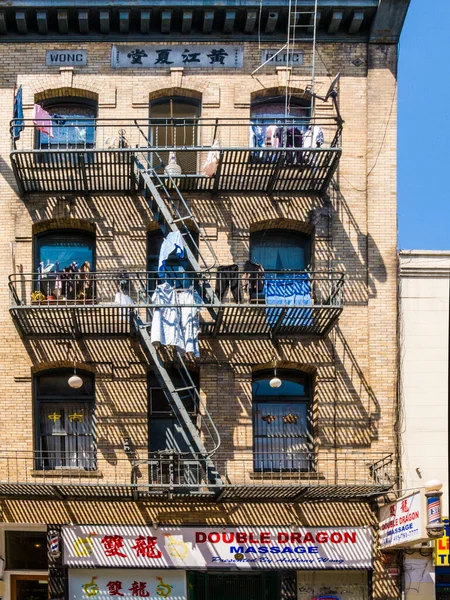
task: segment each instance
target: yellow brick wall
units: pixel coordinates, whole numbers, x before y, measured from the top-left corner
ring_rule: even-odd
[[[330,209],[325,211],[323,199],[306,195],[269,197],[263,194],[186,195],[196,217],[205,230],[221,264],[236,262],[241,266],[248,257],[250,227],[270,218],[315,223],[314,268],[342,270],[346,275],[345,307],[338,324],[324,340],[294,337],[273,344],[268,340],[201,340],[201,395],[220,429],[225,450],[251,450],[251,368],[274,360],[305,366],[315,373],[314,422],[317,446],[327,452],[346,455],[395,451],[396,355],[396,46],[332,43],[319,45],[316,91],[324,94],[333,75],[340,70],[339,99],[344,124],[342,160],[329,191]],[[0,392],[2,416],[0,434],[9,450],[33,450],[32,367],[72,359],[66,343],[60,340],[21,340],[8,313],[8,274],[32,270],[32,234],[52,219],[61,222],[78,219],[96,224],[97,269],[145,269],[146,231],[151,215],[141,196],[114,194],[32,196],[20,199],[10,163],[9,121],[12,116],[14,85],[23,85],[25,117],[31,119],[33,102],[51,95],[70,93],[98,99],[98,118],[147,119],[149,98],[158,97],[164,89],[202,97],[202,117],[248,117],[252,93],[262,93],[265,88],[281,88],[285,80],[284,70],[267,67],[257,79],[249,75],[261,63],[258,45],[246,43],[243,70],[111,70],[110,61],[111,43],[57,44],[60,49],[88,49],[88,66],[73,69],[45,67],[45,49],[54,49],[55,44],[0,44],[0,108],[2,134],[0,138],[0,213],[3,217],[0,238]],[[151,522],[155,515],[162,522],[280,524],[295,521],[307,525],[363,525],[376,523],[371,504],[314,504],[243,506],[209,506],[202,502],[184,507],[176,503],[105,504],[101,503],[46,503],[2,501],[2,515],[5,522]],[[75,341],[78,360],[96,369],[96,410],[99,453],[125,460],[123,438],[131,437],[139,453],[145,453],[147,441],[146,359],[137,341],[96,339]],[[376,560],[375,596],[384,599],[387,587],[380,561]],[[308,81],[308,65],[294,74],[294,85],[300,89]],[[106,477],[112,465],[105,459],[101,467]],[[358,68],[351,63],[356,57],[363,61]],[[127,130],[131,143],[136,133]]]

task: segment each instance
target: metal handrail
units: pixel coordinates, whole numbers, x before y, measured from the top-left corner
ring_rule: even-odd
[[[127,452],[117,449],[109,455],[107,451],[81,451],[77,453],[65,451],[18,451],[10,450],[0,452],[0,484],[22,484],[39,483],[53,485],[138,485],[143,488],[215,486],[208,482],[203,463],[204,456],[194,453],[182,453],[174,450],[150,451],[144,450]],[[392,453],[366,452],[336,454],[328,451],[268,452],[254,452],[251,448],[217,452],[214,457],[214,461],[222,480],[221,486],[296,486],[359,485],[388,488],[394,484],[395,461]]]
[[[167,282],[175,289],[195,289],[202,300],[202,305],[206,307],[211,306],[218,308],[232,304],[245,307],[266,306],[270,308],[321,307],[343,307],[345,273],[337,271],[283,271],[260,273],[247,273],[243,270],[227,271],[212,269],[200,273],[193,271],[169,271],[162,273],[147,271],[128,273],[124,276],[123,272],[97,271],[86,273],[65,274],[61,272],[48,274],[44,277],[39,273],[23,273],[9,275],[10,307],[23,306],[50,306],[54,307],[75,306],[119,306],[114,297],[122,290],[131,298],[136,308],[153,306],[151,297],[157,285]],[[206,285],[213,289],[219,300],[219,304],[214,304],[205,292]],[[269,298],[267,294],[268,284],[277,293]],[[198,307],[198,304],[182,303],[187,307]],[[126,289],[121,288],[120,283],[125,277]],[[129,305],[122,310],[133,310],[133,306]]]
[[[281,136],[281,144],[279,148],[266,147],[254,148],[249,143],[250,125],[267,124],[271,120],[265,117],[245,118],[202,118],[116,119],[88,118],[77,118],[74,123],[63,124],[53,121],[52,127],[53,131],[75,132],[65,141],[53,142],[46,137],[34,135],[37,121],[30,119],[14,119],[10,120],[11,151],[56,152],[60,150],[71,153],[83,151],[91,152],[104,150],[129,153],[150,148],[160,151],[170,150],[202,152],[210,150],[217,138],[222,149],[235,150],[246,148],[264,153],[268,151],[302,149],[322,152],[331,149],[340,150],[342,126],[335,117],[323,117],[319,119],[303,117],[274,118],[273,122],[285,131],[289,127],[297,127],[303,132],[310,126],[320,125],[324,130],[325,142],[320,148],[307,148],[302,145],[296,145],[296,138],[288,139],[285,134]],[[80,125],[92,128],[94,142],[75,134]],[[18,139],[14,139],[14,128],[20,124],[23,129]],[[178,134],[179,141],[174,134],[175,130]]]

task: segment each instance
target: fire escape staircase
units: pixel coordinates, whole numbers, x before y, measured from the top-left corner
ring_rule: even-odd
[[[204,406],[181,353],[176,349],[174,362],[177,384],[173,380],[158,349],[151,343],[150,332],[150,325],[153,309],[147,309],[147,322],[143,322],[136,310],[134,314],[134,327],[149,358],[155,375],[165,394],[171,408],[183,430],[186,444],[189,449],[190,459],[197,458],[207,484],[220,490],[221,480],[212,458],[220,444],[220,435],[212,418]],[[213,268],[216,262],[215,254],[184,199],[173,178],[169,176],[165,184],[156,170],[165,168],[164,162],[157,152],[149,150],[146,154],[140,153],[134,158],[139,187],[147,201],[152,214],[165,236],[170,232],[180,232],[185,242],[185,255],[191,271],[195,271],[200,279],[204,279],[207,270]],[[220,303],[210,285],[204,280],[205,298],[213,314],[218,310],[213,307]],[[209,267],[196,242],[197,235],[203,242],[211,256],[212,263]],[[201,431],[185,407],[189,405],[195,407],[195,411],[202,421]],[[145,295],[149,304],[147,283],[140,281],[140,293]],[[159,161],[156,166],[153,161]]]

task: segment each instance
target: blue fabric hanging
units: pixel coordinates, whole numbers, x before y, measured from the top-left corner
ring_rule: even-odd
[[[13,131],[14,140],[19,139],[21,131],[23,131],[24,127],[24,120],[22,94],[22,86],[19,86],[16,94],[14,100],[14,109],[13,116],[15,120],[14,122]]]

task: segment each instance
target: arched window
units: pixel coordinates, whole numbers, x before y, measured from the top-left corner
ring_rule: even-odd
[[[306,269],[310,266],[311,258],[311,240],[310,236],[299,231],[288,229],[266,229],[264,230],[252,232],[250,236],[250,261],[261,264],[265,271],[270,271],[274,272],[294,270],[299,271]]]
[[[251,105],[251,128],[250,147],[302,147],[302,132],[306,130],[310,115],[309,103],[294,97],[290,99],[288,111],[286,112],[285,96],[255,98]]]
[[[35,444],[36,468],[41,469],[76,468],[87,470],[96,469],[94,414],[94,403],[95,399],[94,376],[90,373],[83,371],[76,371],[83,381],[83,385],[78,389],[70,387],[68,381],[73,374],[73,369],[62,369],[57,371],[46,372],[35,375],[34,381],[35,391],[35,419],[36,427]]]
[[[50,114],[52,119],[51,126],[48,124],[43,127],[36,126],[36,147],[42,149],[87,149],[95,147],[95,120],[97,116],[97,103],[91,99],[67,97],[68,98],[55,98],[42,101],[40,104],[45,111]]]
[[[34,270],[37,276],[36,288],[46,296],[64,297],[70,299],[78,297],[85,299],[92,295],[92,280],[85,274],[95,270],[95,237],[93,233],[81,230],[62,229],[48,231],[38,234],[35,239],[34,260]]]
[[[168,148],[167,152],[161,152],[161,158],[166,165],[169,160],[169,151],[175,148],[180,148],[176,155],[176,160],[183,174],[195,174],[197,170],[197,153],[181,149],[198,146],[198,121],[201,109],[200,101],[192,98],[182,97],[167,97],[154,100],[150,103],[150,142],[152,146],[160,148]]]
[[[312,383],[309,375],[300,372],[277,369],[277,376],[282,382],[280,387],[271,387],[270,382],[274,375],[273,370],[254,373],[252,387],[253,417],[254,462],[255,471],[265,470],[276,471],[283,470],[294,471],[311,469],[313,442],[310,410],[311,412]]]

